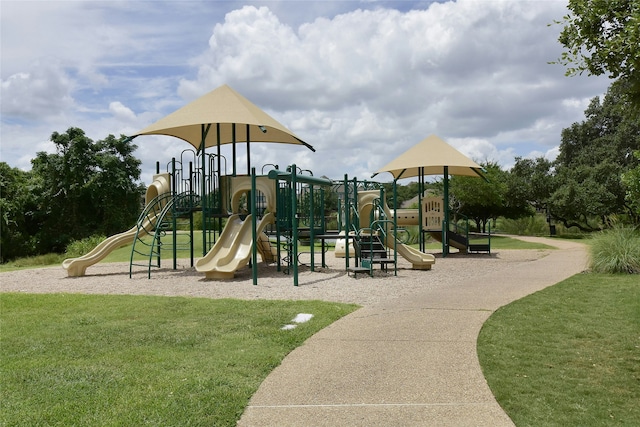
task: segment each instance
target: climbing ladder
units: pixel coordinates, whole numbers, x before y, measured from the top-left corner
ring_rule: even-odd
[[[130,277],[132,277],[134,265],[146,267],[150,279],[152,267],[160,267],[161,253],[164,244],[161,239],[169,232],[174,232],[174,238],[177,231],[178,219],[190,213],[199,208],[200,196],[190,192],[185,192],[179,194],[165,193],[157,197],[148,204],[138,219],[136,235],[132,247],[130,262]],[[145,261],[143,264],[136,262],[136,255],[142,256]],[[179,249],[173,244],[172,249]],[[191,240],[186,244],[191,245]]]
[[[367,228],[359,228],[354,241],[354,247],[356,254],[356,266],[348,268],[348,271],[353,273],[356,278],[358,273],[367,272],[371,275],[373,275],[374,266],[379,264],[382,271],[388,271],[388,267],[392,265],[395,271],[397,271],[397,255],[383,242],[388,241],[387,237],[389,233],[393,233],[395,229],[393,220],[387,217],[380,198],[374,201],[367,223],[371,226]],[[358,224],[362,221],[358,213]],[[385,196],[381,189],[381,197]]]

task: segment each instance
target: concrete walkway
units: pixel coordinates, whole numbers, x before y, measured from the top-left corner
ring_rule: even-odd
[[[531,241],[538,241],[560,248],[546,257],[520,264],[508,274],[492,273],[449,287],[429,290],[409,298],[402,298],[358,310],[319,332],[285,358],[282,364],[269,375],[252,398],[238,426],[513,426],[512,422],[497,403],[483,377],[476,352],[476,340],[483,323],[499,307],[585,270],[588,258],[584,246],[578,243],[540,238],[522,238]]]

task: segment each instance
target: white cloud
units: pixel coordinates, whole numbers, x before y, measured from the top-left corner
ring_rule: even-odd
[[[38,141],[46,141],[51,133],[76,125],[98,140],[109,134],[130,134],[222,84],[228,84],[318,149],[316,153],[297,146],[256,145],[251,154],[252,165],[260,168],[263,163],[296,164],[319,175],[341,178],[345,173],[364,178],[433,132],[476,160],[495,160],[508,167],[515,156],[542,153],[551,156],[558,147],[561,129],[581,119],[591,97],[602,94],[610,82],[602,78],[566,78],[561,67],[546,64],[561,53],[557,38],[560,27],[546,25],[566,14],[563,1],[478,1],[460,0],[456,2],[252,2],[248,3],[192,1],[187,8],[183,2],[2,2],[2,149],[5,162],[22,164]],[[148,181],[158,160],[164,165],[189,145],[171,138],[141,137],[135,140],[144,169],[143,180]],[[238,154],[239,170],[246,169],[246,154]]]
[[[380,151],[382,146],[401,140],[400,152],[429,134],[436,133],[448,139],[485,140],[484,150],[478,153],[506,163],[516,152],[515,148],[496,148],[507,133],[515,146],[522,137],[527,143],[538,138],[543,145],[557,144],[563,124],[556,115],[567,108],[565,98],[595,95],[592,85],[573,84],[562,76],[563,70],[546,64],[558,55],[557,30],[546,25],[564,12],[558,4],[534,2],[450,2],[404,13],[386,9],[350,11],[330,19],[323,18],[301,25],[297,30],[284,24],[269,9],[247,6],[226,15],[225,21],[215,26],[208,50],[200,56],[198,79],[181,81],[181,92],[187,99],[227,82],[261,106],[273,109],[275,118],[288,118],[287,125],[318,148],[318,152],[335,149],[336,139],[344,150]],[[345,164],[345,169],[356,166]]]
[[[22,72],[11,75],[6,80],[2,78],[1,89],[1,96],[2,100],[1,107],[2,114],[11,117],[23,117],[31,119],[46,119],[52,116],[57,116],[74,105],[74,101],[72,96],[73,82],[59,66],[47,64],[34,67],[32,72]]]
[[[129,108],[125,106],[119,101],[109,103],[109,109],[113,114],[115,118],[121,121],[128,122],[135,122],[137,118],[134,112]]]

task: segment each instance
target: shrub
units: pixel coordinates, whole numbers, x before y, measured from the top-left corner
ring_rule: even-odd
[[[619,273],[640,274],[640,230],[625,226],[615,224],[612,228],[604,230],[594,235],[591,247],[591,270],[598,273]]]
[[[503,233],[517,235],[549,235],[549,226],[543,215],[534,215],[532,216],[525,217],[518,219],[511,219],[501,218],[497,227]]]
[[[497,233],[501,233],[517,235],[540,236],[547,236],[551,234],[550,226],[544,215],[540,214],[516,219],[512,219],[500,218],[497,222],[496,227],[491,229]],[[583,238],[583,233],[576,227],[567,228],[563,224],[554,221],[556,231],[556,235],[566,238]]]
[[[92,235],[92,236],[79,240],[75,240],[67,245],[65,253],[68,258],[73,258],[82,256],[86,254],[96,247],[101,242],[106,239],[106,235]]]

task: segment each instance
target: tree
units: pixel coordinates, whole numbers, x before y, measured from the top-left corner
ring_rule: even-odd
[[[450,200],[454,213],[461,214],[473,220],[476,224],[477,229],[486,232],[488,222],[502,216],[515,219],[532,213],[525,196],[518,184],[517,180],[511,179],[509,172],[502,170],[496,162],[484,162],[482,165],[485,171],[486,180],[473,177],[455,176],[451,178],[450,191]]]
[[[636,107],[640,109],[640,2],[636,0],[569,0],[568,8],[571,12],[557,23],[565,25],[558,39],[566,50],[556,62],[567,67],[567,75],[581,74],[586,71],[591,75],[600,75],[607,74],[610,78],[624,81],[626,94]]]
[[[136,147],[123,135],[119,138],[109,135],[105,140],[94,142],[79,128],[70,128],[64,133],[53,132],[51,139],[58,151],[54,154],[40,153],[32,160],[33,172],[37,179],[35,188],[38,195],[38,207],[34,215],[41,226],[37,236],[37,251],[42,252],[63,252],[70,241],[87,237],[93,234],[103,234],[110,235],[130,227],[136,220],[140,210],[143,190],[135,181],[140,177],[140,161],[132,155]]]
[[[629,101],[623,96],[619,83],[613,83],[602,102],[598,97],[593,99],[585,112],[586,119],[563,130],[559,154],[554,163],[542,158],[533,160],[518,158],[510,173],[518,179],[527,199],[536,209],[548,211],[552,218],[563,223],[567,227],[577,227],[584,231],[592,231],[607,226],[612,215],[625,215],[633,222],[638,223],[638,212],[633,197],[628,195],[633,186],[633,171],[640,167],[640,158],[633,156],[634,151],[640,150],[640,122]]]
[[[636,111],[630,107],[630,102],[622,93],[623,89],[619,83],[613,83],[601,103],[599,97],[594,98],[585,112],[586,118],[583,122],[575,123],[562,131],[562,140],[559,154],[555,162],[555,189],[549,200],[553,216],[568,226],[577,226],[586,231],[598,229],[602,225],[606,225],[610,216],[624,214],[634,217],[632,207],[625,198],[626,190],[622,175],[639,164],[638,159],[633,156],[633,152],[640,149],[640,123]],[[592,217],[597,217],[601,224],[592,224]]]
[[[611,162],[606,161],[593,165],[576,165],[572,167],[558,167],[555,180],[558,184],[549,201],[549,210],[553,218],[561,222],[567,227],[577,227],[584,231],[595,231],[608,224],[610,216],[622,213],[621,208],[624,204],[624,188],[621,182],[621,166]]]
[[[516,157],[515,164],[510,171],[511,182],[511,186],[519,189],[521,195],[531,207],[539,211],[547,211],[551,194],[555,191],[555,187],[552,162],[542,157],[534,159],[528,159],[520,157]]]
[[[640,224],[640,150],[634,152],[634,156],[638,161],[638,166],[624,173],[622,179],[627,188],[626,199],[627,202],[631,208],[635,213],[635,222]]]
[[[33,214],[36,204],[36,196],[33,190],[33,174],[16,168],[12,168],[6,163],[0,161],[0,262],[4,263],[12,259],[32,252],[34,241],[33,235],[39,228],[33,224]]]

